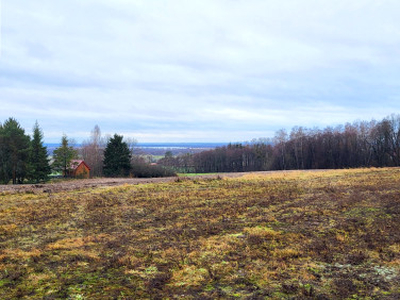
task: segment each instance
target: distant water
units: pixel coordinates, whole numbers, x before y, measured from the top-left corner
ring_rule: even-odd
[[[227,145],[229,143],[138,143],[135,147],[142,148],[150,148],[167,149],[180,148],[184,149],[189,148],[204,148],[206,149],[220,147]],[[44,145],[48,148],[52,148],[54,149],[59,147],[61,145],[58,143],[44,143]],[[76,147],[80,147],[80,144],[77,144]]]
[[[206,150],[213,149],[219,147],[225,146],[229,143],[138,143],[135,147],[139,152],[153,154],[159,154],[163,155],[167,151],[171,150],[174,154],[181,153],[187,153],[200,152]],[[54,150],[61,145],[58,143],[43,143],[47,148],[49,155],[52,155]],[[78,148],[82,145],[78,144],[74,146]]]
[[[228,144],[226,143],[139,143],[135,146],[141,148],[148,148],[169,149],[185,149],[190,148],[207,149],[219,147],[226,145]]]

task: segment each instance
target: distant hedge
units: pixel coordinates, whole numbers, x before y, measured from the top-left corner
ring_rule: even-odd
[[[178,175],[174,171],[169,168],[157,165],[150,165],[146,163],[142,162],[132,162],[132,166],[131,173],[134,177],[141,178],[163,177],[167,177],[176,176]]]

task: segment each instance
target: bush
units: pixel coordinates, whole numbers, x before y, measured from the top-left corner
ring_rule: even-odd
[[[165,177],[176,176],[178,175],[172,170],[168,168],[157,165],[151,165],[146,163],[142,161],[135,161],[133,162],[132,163],[132,171],[131,171],[133,176],[139,178]]]

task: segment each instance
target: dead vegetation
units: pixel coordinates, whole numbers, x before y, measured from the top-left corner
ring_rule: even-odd
[[[61,298],[80,299],[106,298],[127,299],[140,298],[163,299],[199,298],[206,299],[230,298],[251,299],[398,299],[400,295],[400,169],[360,169],[322,172],[300,172],[248,175],[237,178],[178,178],[166,182],[110,187],[88,186],[73,190],[4,191],[0,193],[0,298]]]

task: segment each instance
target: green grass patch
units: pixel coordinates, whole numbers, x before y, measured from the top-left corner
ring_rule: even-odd
[[[178,176],[183,177],[193,177],[197,176],[212,175],[217,175],[222,173],[178,173]]]

